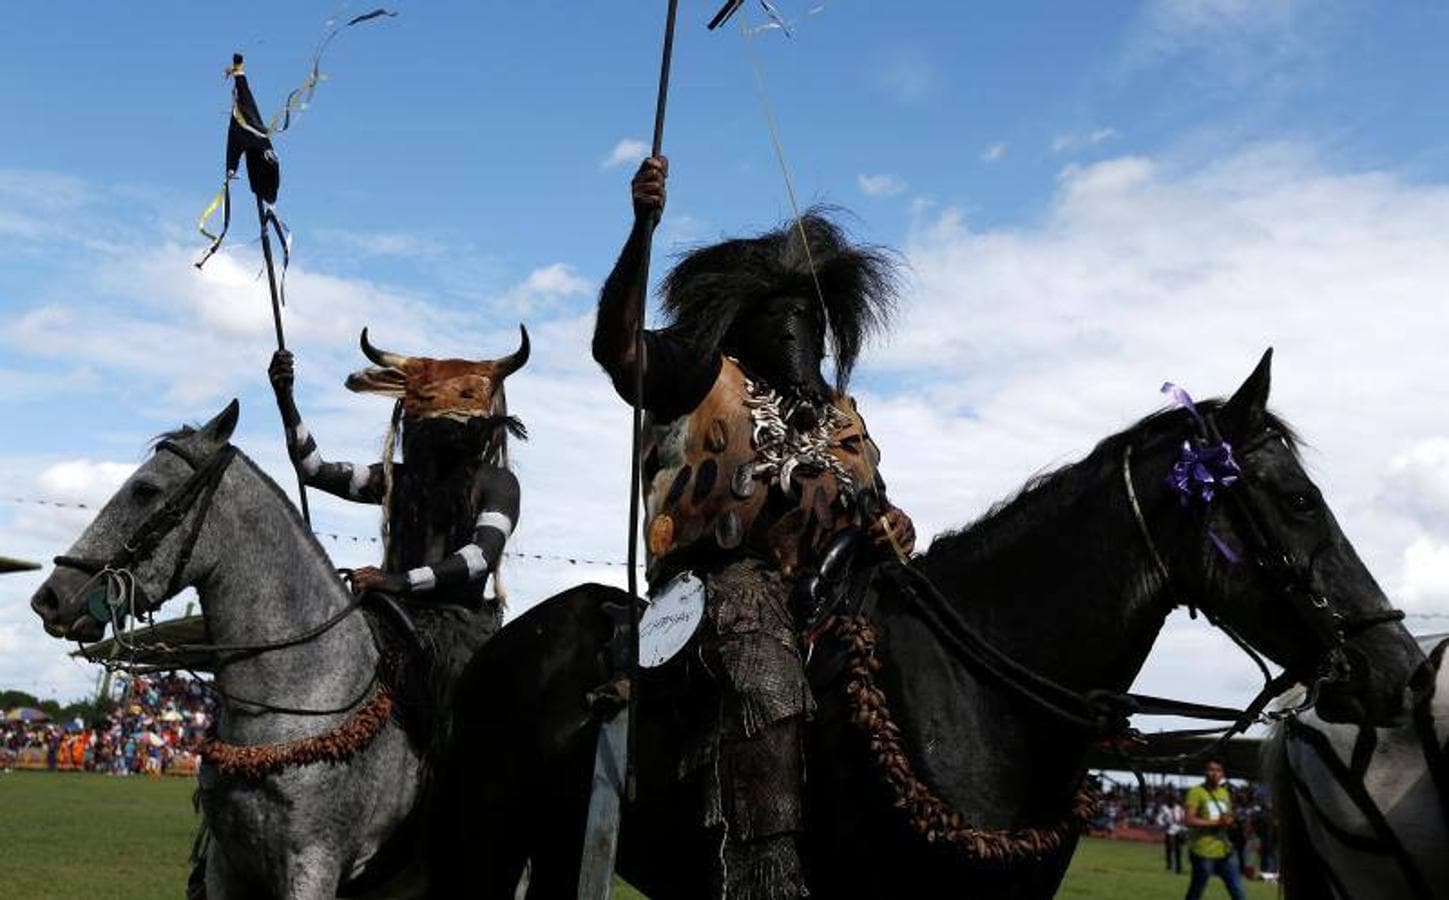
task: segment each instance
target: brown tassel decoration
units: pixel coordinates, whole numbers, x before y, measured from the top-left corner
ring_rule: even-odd
[[[974,862],[1002,865],[1033,862],[1059,851],[1068,837],[1085,829],[1095,811],[1097,797],[1083,785],[1073,799],[1072,810],[1061,820],[1049,826],[1011,829],[982,829],[969,825],[916,776],[902,745],[900,729],[893,720],[885,694],[874,680],[881,664],[875,653],[878,634],[873,624],[863,616],[834,617],[829,627],[849,650],[846,693],[852,709],[851,721],[864,731],[881,774],[892,793],[895,805],[917,833],[929,842],[949,845]]]
[[[291,767],[320,762],[339,763],[347,760],[367,747],[389,720],[392,707],[392,697],[385,687],[379,686],[369,701],[358,709],[339,726],[323,734],[284,743],[244,746],[226,743],[215,737],[208,738],[199,749],[203,760],[216,766],[222,773],[247,778],[258,778]]]

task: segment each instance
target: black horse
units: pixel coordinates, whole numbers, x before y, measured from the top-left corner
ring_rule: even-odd
[[[939,590],[881,594],[869,616],[878,671],[856,658],[820,687],[807,764],[808,837],[803,856],[816,897],[1049,897],[1055,892],[1076,844],[1074,807],[1094,729],[1024,698],[1023,684],[1045,679],[1078,694],[1129,688],[1173,606],[1189,603],[1306,682],[1317,679],[1335,659],[1338,676],[1322,688],[1317,707],[1323,717],[1387,724],[1398,720],[1423,658],[1300,465],[1290,428],[1267,411],[1271,350],[1230,401],[1200,404],[1203,425],[1185,408],[1158,413],[1103,441],[1083,461],[1041,477],[967,529],[940,537],[911,567]],[[587,584],[544,602],[501,631],[473,660],[458,692],[456,745],[432,823],[436,884],[441,890],[465,877],[472,893],[510,898],[527,859],[532,861],[529,897],[575,895],[597,727],[584,695],[607,679],[610,622],[601,605],[628,599],[614,590]],[[636,746],[637,800],[626,806],[617,871],[651,897],[705,897],[722,834],[702,825],[700,770],[681,778],[681,757],[697,728],[690,711],[709,708],[710,685],[690,646],[643,680]],[[1203,426],[1235,447],[1242,477],[1207,506],[1187,506],[1166,481],[1191,434]],[[980,654],[962,651],[964,633],[1007,656],[1005,676],[984,674]],[[838,658],[838,635],[822,642],[816,660]],[[880,729],[879,704],[888,706],[899,730]],[[1011,660],[1033,674],[1011,676]],[[1014,845],[993,861],[993,845]]]

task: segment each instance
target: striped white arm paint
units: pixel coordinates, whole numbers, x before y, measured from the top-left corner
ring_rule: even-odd
[[[363,496],[370,479],[371,471],[369,467],[363,466],[356,466],[350,463],[342,463],[348,475],[348,495],[355,499]]]
[[[456,553],[466,564],[468,577],[470,581],[487,572],[489,568],[487,560],[481,547],[473,543],[469,543],[460,548]]]
[[[314,444],[310,452],[305,457],[300,460],[298,464],[304,475],[309,478],[316,475],[322,468],[323,462],[320,452]]]
[[[513,529],[513,522],[506,514],[496,511],[488,510],[481,513],[476,522],[476,529],[491,528],[501,532],[505,539],[510,536]]]

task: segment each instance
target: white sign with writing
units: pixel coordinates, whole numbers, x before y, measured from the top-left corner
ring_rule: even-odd
[[[639,624],[639,665],[646,668],[659,666],[673,657],[688,643],[703,617],[705,602],[705,584],[692,573],[686,572],[674,578],[652,599]]]

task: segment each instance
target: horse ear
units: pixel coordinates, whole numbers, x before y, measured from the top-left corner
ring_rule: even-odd
[[[239,401],[234,398],[223,410],[201,428],[198,433],[200,437],[209,442],[218,445],[226,443],[230,439],[239,418]]]
[[[1220,422],[1225,432],[1241,438],[1254,432],[1260,425],[1266,408],[1271,386],[1271,366],[1273,351],[1271,347],[1266,350],[1252,373],[1223,406],[1219,414]]]

